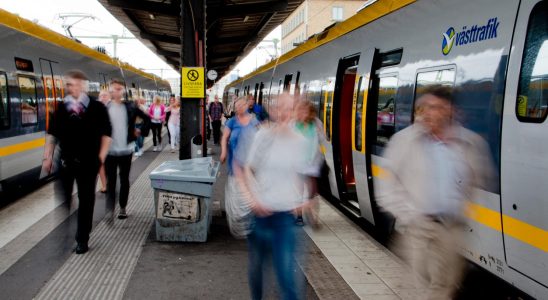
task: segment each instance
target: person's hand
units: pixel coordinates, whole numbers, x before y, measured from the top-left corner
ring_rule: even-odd
[[[226,152],[222,152],[220,158],[221,165],[222,164],[224,164],[226,160],[227,154],[226,156]]]
[[[269,210],[258,202],[259,201],[254,201],[251,208],[255,215],[261,217],[266,217],[272,214],[270,210]]]
[[[138,137],[141,135],[141,130],[139,129],[135,129],[134,132],[135,136]]]
[[[44,158],[43,160],[42,167],[45,173],[50,174],[52,170],[53,164],[52,158],[48,156],[49,157]]]

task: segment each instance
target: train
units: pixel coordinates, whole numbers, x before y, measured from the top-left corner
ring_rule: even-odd
[[[64,95],[63,73],[71,69],[80,69],[89,77],[88,94],[97,97],[101,89],[106,89],[109,80],[114,77],[121,78],[125,81],[128,99],[140,97],[145,98],[149,104],[156,94],[167,101],[171,92],[170,84],[161,78],[145,72],[71,39],[7,11],[0,9],[0,63],[0,192],[15,188],[24,189],[47,178],[51,178],[54,174],[41,170],[47,132],[53,111],[63,101]]]
[[[458,108],[461,125],[478,134],[487,142],[494,167],[497,171],[496,183],[486,189],[478,189],[475,198],[466,201],[465,241],[460,252],[470,261],[534,298],[548,300],[548,185],[545,177],[548,173],[548,121],[548,0],[460,0],[369,0],[364,8],[348,19],[311,36],[302,44],[249,74],[227,85],[222,94],[226,108],[234,97],[251,95],[268,110],[280,93],[287,92],[310,101],[315,105],[328,142],[325,148],[326,161],[332,171],[329,176],[330,196],[348,213],[353,214],[381,232],[389,223],[376,201],[379,187],[387,177],[386,162],[381,155],[392,135],[413,123],[414,102],[428,86],[439,85],[454,87],[454,105]],[[398,219],[394,225],[398,231]]]

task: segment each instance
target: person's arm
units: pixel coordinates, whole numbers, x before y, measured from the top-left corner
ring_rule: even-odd
[[[53,164],[53,154],[57,141],[56,137],[50,134],[48,134],[46,138],[46,145],[45,147],[43,161],[42,166],[45,172],[49,174],[51,172]]]
[[[101,145],[99,155],[99,159],[101,164],[104,164],[111,144],[112,140],[110,136],[103,135],[101,139]]]
[[[102,107],[99,112],[99,118],[98,118],[101,130],[101,142],[99,154],[99,159],[101,164],[104,164],[112,141],[111,137],[112,131],[112,127],[110,122],[110,118],[107,111],[106,107]]]
[[[223,135],[221,141],[221,154],[220,159],[221,163],[224,163],[226,161],[228,148],[228,140],[230,136],[231,130],[229,127],[230,126],[225,126],[224,130],[223,131]]]

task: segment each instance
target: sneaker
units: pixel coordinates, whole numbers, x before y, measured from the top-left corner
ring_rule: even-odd
[[[138,151],[133,154],[137,157],[140,157],[141,155],[140,151]]]
[[[118,215],[118,219],[126,219],[128,216],[126,212],[125,208],[121,208],[119,213]]]
[[[175,153],[176,151],[173,147],[171,150],[171,153]]]
[[[158,150],[159,149],[155,146],[153,149],[153,152],[157,152]]]
[[[302,216],[298,216],[295,221],[295,224],[298,226],[304,226],[304,221]]]
[[[89,249],[88,244],[86,243],[78,243],[74,250],[75,253],[78,254],[82,254],[86,253]]]

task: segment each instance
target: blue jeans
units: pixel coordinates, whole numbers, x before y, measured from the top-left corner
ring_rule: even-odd
[[[141,135],[140,135],[136,137],[135,146],[135,152],[137,152],[141,149],[143,148],[144,141],[144,137]],[[135,124],[135,128],[140,130],[143,124]]]
[[[256,217],[253,230],[248,236],[249,256],[249,270],[248,274],[252,300],[262,299],[263,293],[263,267],[266,258],[271,252],[277,280],[281,290],[282,298],[287,300],[298,299],[297,294],[296,281],[294,277],[295,266],[293,257],[295,253],[296,246],[295,227],[295,217],[289,212],[278,212],[266,217]]]

